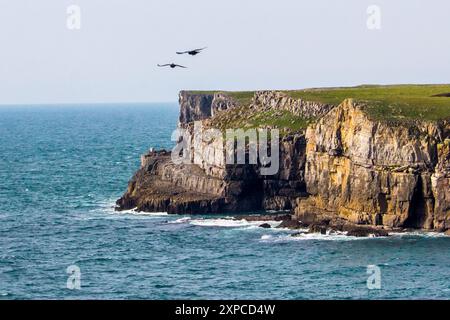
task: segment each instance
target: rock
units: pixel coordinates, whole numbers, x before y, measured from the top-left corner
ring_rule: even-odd
[[[312,224],[309,228],[309,232],[312,233],[319,233],[325,235],[327,232],[327,227],[326,225]]]
[[[291,219],[291,215],[285,214],[259,214],[257,215],[240,215],[233,217],[236,219],[242,220],[243,219],[250,222],[255,221],[280,221],[289,220]]]
[[[179,95],[180,113],[179,120],[181,124],[186,124],[195,121],[204,120],[216,115],[221,112],[232,109],[238,106],[237,102],[225,93],[220,92],[212,93],[205,93],[205,94],[186,91],[181,91]]]
[[[258,227],[267,229],[271,228],[271,225],[267,223],[264,223],[262,224]]]
[[[297,220],[283,220],[280,225],[277,226],[277,228],[281,228],[294,229],[306,228],[308,226],[304,224]]]
[[[445,231],[445,235],[450,236],[450,229],[449,229]]]
[[[434,227],[444,229],[450,227],[450,138],[437,145],[437,154],[438,160],[436,169],[431,178],[431,188],[434,199]]]
[[[148,153],[141,160],[141,166],[129,183],[127,192],[116,202],[118,211],[136,208],[138,211],[153,212],[167,212],[171,214],[202,214],[228,212],[242,212],[260,209],[261,201],[260,192],[254,192],[261,189],[261,184],[251,178],[238,180],[220,179],[207,174],[195,164],[174,164],[169,153],[165,151]]]
[[[180,96],[180,120],[179,127],[193,133],[195,128],[203,132],[222,119],[226,124],[229,119],[242,120],[250,115],[244,111],[250,109],[256,112],[268,112],[281,115],[287,112],[306,118],[312,117],[318,119],[308,125],[307,130],[291,131],[279,139],[279,171],[274,176],[261,175],[261,163],[233,165],[225,164],[223,140],[218,139],[192,139],[189,164],[173,164],[170,152],[153,150],[141,157],[141,167],[130,181],[126,192],[117,202],[117,210],[136,208],[140,211],[164,211],[175,214],[238,213],[266,210],[291,210],[295,215],[293,219],[279,218],[281,228],[299,229],[310,225],[311,232],[325,233],[330,230],[347,231],[350,235],[363,236],[370,234],[382,236],[387,232],[381,228],[367,229],[362,227],[352,228],[348,225],[382,226],[391,228],[421,228],[431,230],[447,230],[450,225],[450,124],[448,120],[436,121],[414,121],[394,124],[376,120],[368,116],[365,105],[349,99],[336,106],[290,98],[286,93],[274,91],[259,91],[255,93],[250,105],[244,108],[226,93],[222,92],[203,94],[181,91]]]
[[[378,237],[384,237],[389,236],[388,232],[384,230],[368,227],[353,226],[355,227],[352,227],[348,228],[347,236],[362,237],[367,237],[371,236]]]
[[[180,123],[188,123],[194,121],[206,119],[210,117],[212,113],[211,107],[214,96],[213,94],[196,94],[186,91],[181,91],[179,94],[180,114],[179,119]]]
[[[365,111],[366,106],[349,99],[330,111],[318,121],[308,127],[306,135],[307,144],[306,151],[305,180],[309,197],[298,198],[295,210],[296,218],[303,221],[341,218],[356,224],[381,225],[392,227],[435,229],[450,224],[450,169],[448,164],[449,154],[445,143],[440,141],[449,135],[449,122],[416,122],[393,125],[386,122],[372,120]]]
[[[281,110],[288,111],[298,116],[302,116],[304,118],[316,118],[322,116],[335,107],[332,105],[315,102],[307,101],[300,99],[295,99],[290,97],[283,92],[277,91],[256,91],[252,103],[252,107],[255,109],[266,109],[268,105],[271,110],[275,110],[278,115],[282,115]]]
[[[297,232],[290,235],[292,237],[299,237],[303,235],[307,234],[307,232]]]
[[[305,195],[306,187],[304,181],[305,152],[306,144],[304,132],[296,132],[280,139],[280,169],[276,175],[264,176],[260,174],[260,168],[256,165],[247,164],[239,165],[225,165],[224,144],[220,139],[209,139],[201,136],[208,128],[210,118],[233,114],[230,110],[237,107],[237,103],[224,93],[200,94],[183,91],[180,94],[180,128],[191,134],[190,141],[192,148],[189,156],[190,164],[175,164],[171,161],[170,152],[153,151],[141,157],[141,167],[130,182],[128,190],[117,202],[117,210],[125,210],[133,208],[143,211],[164,211],[176,214],[185,214],[226,213],[268,210],[292,210],[295,205],[295,199]],[[199,132],[200,138],[193,136],[194,132]]]

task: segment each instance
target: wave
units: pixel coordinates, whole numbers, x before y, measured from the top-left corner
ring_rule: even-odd
[[[138,216],[153,216],[157,217],[162,216],[166,216],[169,214],[165,212],[142,212],[135,210],[138,208],[128,209],[130,210],[116,211],[115,208],[115,201],[113,200],[108,200],[110,201],[105,201],[100,203],[98,208],[90,210],[90,212],[100,212],[118,216],[125,216],[129,215]]]
[[[391,239],[401,237],[411,237],[434,238],[438,238],[449,237],[443,233],[435,232],[420,231],[404,232],[397,232],[389,233],[389,237],[376,237],[372,235],[365,237],[348,236],[346,232],[336,232],[330,233],[328,230],[327,234],[313,233],[308,233],[306,228],[305,230],[299,230],[299,234],[293,233],[291,229],[289,235],[280,235],[276,236],[269,234],[265,234],[261,236],[260,240],[263,242],[274,242],[297,241],[311,240],[334,241],[352,241],[356,240],[379,239]]]
[[[264,235],[259,239],[263,242],[276,242],[297,241],[313,240],[328,241],[347,241],[368,239],[372,237],[362,237],[348,236],[344,233],[323,234],[317,233],[308,233],[304,232],[294,236],[294,232],[288,235],[280,235],[276,236],[272,235]]]
[[[389,236],[398,237],[415,237],[434,238],[443,238],[450,237],[445,234],[445,233],[430,231],[410,231],[406,232],[394,232],[388,233],[391,235]]]
[[[189,217],[185,217],[172,221],[168,221],[169,224],[175,224],[184,223],[188,223],[191,218]]]
[[[229,217],[224,218],[210,219],[198,219],[190,220],[189,223],[196,226],[209,227],[215,227],[238,228],[258,228],[261,224],[266,223],[270,225],[273,228],[277,226],[282,222],[278,221],[248,221],[244,219],[239,220]]]
[[[165,212],[140,212],[135,210],[137,209],[132,209],[130,210],[121,211],[117,211],[113,212],[116,214],[123,215],[128,215],[145,216],[166,216],[169,214]]]

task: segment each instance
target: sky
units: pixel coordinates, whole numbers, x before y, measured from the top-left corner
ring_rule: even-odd
[[[450,5],[449,0],[308,0],[157,0],[0,0],[0,104],[167,102],[177,101],[179,91],[184,89],[219,90],[296,89],[313,87],[403,83],[450,83],[450,20],[448,16]],[[80,29],[68,29],[67,22],[75,16],[66,10],[72,4],[80,9]],[[175,51],[209,47],[199,56],[177,56]],[[171,62],[186,65],[188,69],[157,68],[157,64]],[[372,5],[377,5],[379,15],[367,9]]]

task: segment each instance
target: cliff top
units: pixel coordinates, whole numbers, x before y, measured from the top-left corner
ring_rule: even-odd
[[[296,90],[279,90],[288,96],[295,99],[299,99],[327,104],[338,105],[346,99],[350,98],[358,102],[362,102],[367,105],[367,110],[368,114],[377,120],[428,120],[433,121],[443,119],[450,119],[450,84],[444,84],[440,85],[365,85],[353,87],[319,88]],[[250,104],[254,93],[253,91],[233,92],[216,90],[218,91],[188,91],[193,94],[211,94],[222,92],[236,100],[239,104],[244,106]]]
[[[254,95],[255,91],[233,91],[211,90],[209,91],[193,90],[186,91],[191,94],[208,95],[213,95],[217,93],[223,93],[234,99],[236,101],[241,105],[245,106],[250,104]]]

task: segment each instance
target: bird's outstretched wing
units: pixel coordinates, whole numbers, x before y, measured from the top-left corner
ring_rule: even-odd
[[[186,51],[181,51],[175,53],[179,54],[185,54],[193,52],[200,52],[208,47],[202,47],[204,48],[200,48]]]
[[[170,64],[162,64],[164,65],[157,64],[158,67],[161,67],[170,66]]]
[[[175,64],[175,66],[183,68],[188,68],[186,67],[181,65]]]

